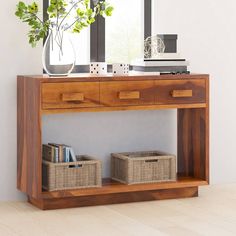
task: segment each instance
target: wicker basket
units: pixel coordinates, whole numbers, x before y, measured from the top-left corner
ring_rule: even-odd
[[[150,183],[172,181],[176,181],[176,156],[168,154],[158,151],[148,151],[146,152],[139,152],[121,153],[111,154],[111,177],[115,180],[127,184]]]
[[[91,157],[87,156],[77,156],[77,162],[63,163],[55,163],[43,161],[43,188],[49,191],[63,190],[70,189],[88,188],[93,187],[101,187],[101,161],[95,160]]]

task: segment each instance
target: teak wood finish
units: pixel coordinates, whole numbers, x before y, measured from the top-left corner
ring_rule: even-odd
[[[57,78],[50,78],[46,76],[18,76],[17,83],[17,117],[17,185],[18,189],[27,194],[29,202],[42,209],[52,209],[81,206],[97,205],[130,202],[189,197],[198,197],[198,186],[209,184],[209,75],[166,75],[160,76],[143,74],[120,77],[105,76],[100,78],[82,74],[73,77]],[[178,152],[177,158],[178,172],[178,177],[176,182],[129,185],[122,184],[108,179],[104,179],[102,188],[96,188],[48,192],[42,191],[42,145],[41,122],[43,114],[52,114],[74,112],[86,112],[139,110],[174,109],[178,110],[177,114],[178,132],[177,136]]]

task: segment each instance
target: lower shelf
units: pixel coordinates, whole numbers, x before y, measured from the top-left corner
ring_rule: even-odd
[[[42,192],[42,196],[38,199],[35,199],[30,197],[28,198],[29,202],[41,209],[45,210],[66,208],[75,207],[91,206],[100,205],[113,204],[146,201],[169,199],[196,197],[198,196],[198,186],[209,184],[207,181],[191,177],[178,177],[177,181],[173,182],[167,182],[147,184],[127,185],[114,181],[110,179],[103,179],[103,186],[100,188],[92,188],[72,190],[68,190],[49,192]]]
[[[29,202],[41,209],[46,210],[68,208],[76,207],[93,206],[111,204],[125,203],[145,201],[172,199],[184,198],[197,197],[198,195],[198,187],[180,187],[182,188],[163,189],[155,190],[128,192],[114,193],[92,196],[76,196],[56,198],[42,199],[34,199],[29,197]]]
[[[72,197],[93,196],[105,195],[108,194],[125,193],[140,192],[156,190],[161,190],[176,189],[181,188],[196,187],[209,184],[207,182],[207,181],[191,177],[179,177],[176,182],[166,182],[158,183],[144,184],[126,185],[112,180],[108,178],[104,179],[103,180],[103,186],[100,188],[91,188],[83,189],[69,190],[65,190],[49,192],[43,192],[42,194],[42,198],[45,199],[68,198]]]

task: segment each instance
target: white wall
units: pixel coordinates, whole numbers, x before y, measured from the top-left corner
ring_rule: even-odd
[[[71,145],[77,154],[85,154],[94,156],[102,160],[103,168],[103,177],[110,177],[110,153],[132,151],[155,150],[163,150],[171,153],[176,154],[176,137],[177,133],[176,122],[176,112],[173,110],[166,110],[164,111],[140,111],[118,112],[87,113],[60,115],[53,115],[45,116],[43,120],[43,142],[46,143],[50,142],[65,143]]]
[[[236,122],[236,112],[235,108],[236,100],[235,85],[236,87],[235,72],[235,68],[236,62],[235,58],[236,52],[236,13],[235,15],[236,4],[236,0],[229,0],[225,1],[219,0],[200,0],[196,1],[186,0],[154,0],[155,4],[155,20],[154,33],[177,33],[179,36],[178,45],[179,43],[179,52],[191,62],[191,71],[198,73],[209,73],[211,76],[211,134],[210,162],[211,166],[211,183],[231,182],[236,181],[236,173],[235,169],[236,163],[235,145]]]
[[[26,36],[27,32],[27,26],[23,25],[14,15],[15,7],[17,3],[17,0],[10,0],[8,1],[2,1],[0,11],[1,32],[0,43],[0,66],[1,70],[0,89],[0,146],[1,153],[0,158],[0,200],[7,200],[24,199],[23,195],[16,190],[16,74],[33,74],[41,72],[41,48],[33,49],[28,45]]]
[[[234,105],[236,95],[234,86],[235,80],[233,75],[235,65],[236,39],[236,16],[235,12],[236,4],[234,0],[223,1],[217,0],[200,0],[196,1],[182,0],[154,0],[157,5],[154,30],[159,33],[179,33],[179,51],[191,61],[191,68],[192,72],[211,73],[211,171],[212,183],[229,182],[236,181],[235,167],[236,161],[234,150],[234,138],[236,129]],[[44,142],[53,140],[71,143],[77,151],[82,153],[97,154],[103,159],[108,158],[109,152],[116,151],[145,149],[160,148],[175,152],[176,148],[173,135],[176,131],[174,111],[147,111],[143,112],[132,112],[100,113],[96,114],[88,113],[79,115],[75,114],[48,116],[44,118]],[[0,40],[0,50],[1,54],[0,61],[1,69],[0,90],[0,105],[1,109],[0,124],[0,200],[7,200],[24,199],[24,195],[19,193],[16,189],[16,74],[35,74],[41,72],[41,47],[33,49],[28,45],[26,36],[28,27],[18,21],[14,15],[16,0],[3,1],[0,10],[0,20],[2,24],[2,32]],[[108,174],[107,162],[104,176]]]

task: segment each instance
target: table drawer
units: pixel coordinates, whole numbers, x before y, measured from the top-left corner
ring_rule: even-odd
[[[205,88],[206,90],[205,80],[203,79],[195,79],[193,80],[163,80],[155,81],[155,103],[158,104],[175,104],[202,103],[206,102],[206,93]]]
[[[116,106],[135,105],[154,104],[154,81],[115,81],[111,82],[101,82],[100,87],[100,100],[102,105],[109,106]]]
[[[72,108],[91,107],[95,107],[99,106],[99,82],[65,82],[61,83],[42,83],[42,109],[57,109]]]

